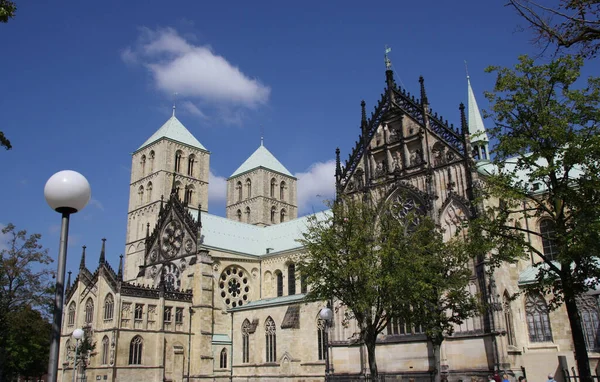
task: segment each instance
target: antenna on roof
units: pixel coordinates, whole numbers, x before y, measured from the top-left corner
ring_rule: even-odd
[[[172,115],[174,118],[175,116],[176,105],[177,97],[178,93],[176,91],[173,95],[174,97],[173,101],[173,105],[172,110],[173,108]]]
[[[469,78],[468,69],[467,62],[468,61],[464,60],[466,73],[467,77],[468,80]]]

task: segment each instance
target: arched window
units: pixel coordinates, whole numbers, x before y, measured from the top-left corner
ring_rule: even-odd
[[[102,365],[106,365],[108,364],[109,352],[109,340],[108,336],[104,336],[102,343],[101,363]]]
[[[139,204],[143,204],[144,202],[144,187],[142,186],[140,186],[138,190],[139,200]]]
[[[589,351],[598,351],[600,345],[598,335],[600,328],[600,324],[598,308],[598,302],[595,296],[586,295],[578,297],[577,304],[581,319],[581,323],[583,328],[586,346]]]
[[[137,365],[142,364],[142,359],[143,341],[142,337],[138,335],[134,337],[131,341],[130,345],[129,358],[129,365]]]
[[[542,239],[543,252],[545,257],[550,260],[554,260],[555,256],[558,252],[555,241],[555,236],[556,234],[554,224],[551,220],[545,219],[540,222],[539,226],[540,230],[540,234]]]
[[[265,323],[266,345],[266,362],[269,363],[276,362],[276,327],[275,323],[271,317],[268,317]]]
[[[113,294],[108,294],[105,299],[104,304],[104,320],[113,320],[114,304]]]
[[[189,176],[193,176],[194,172],[195,155],[191,154],[188,159],[188,170],[187,175]]]
[[[242,213],[240,209],[238,209],[236,215],[239,222],[243,221],[242,220]]]
[[[511,307],[511,303],[510,298],[506,290],[503,296],[503,308],[506,328],[508,345],[512,346],[516,345],[515,340],[515,336],[514,325]]]
[[[153,187],[152,182],[149,182],[146,188],[147,196],[146,200],[148,203],[151,202],[152,194],[152,189]]]
[[[286,211],[285,209],[282,209],[280,213],[280,222],[283,223],[285,221]]]
[[[69,326],[73,326],[75,323],[75,319],[76,305],[74,301],[69,305],[68,314],[68,324]]]
[[[155,153],[154,151],[150,151],[149,158],[149,172],[152,172],[154,169],[154,165]]]
[[[280,184],[280,200],[284,200],[286,183],[283,180]]]
[[[244,363],[248,363],[249,361],[249,340],[250,322],[246,319],[245,319],[242,325],[242,362]]]
[[[275,197],[276,179],[274,178],[271,179],[270,192],[270,196],[271,198],[275,198]]]
[[[181,167],[181,163],[182,155],[183,155],[182,151],[178,150],[175,155],[175,166],[174,171],[176,172],[180,172]]]
[[[145,155],[142,155],[140,164],[141,166],[141,175],[143,176],[145,175],[146,157]]]
[[[275,272],[276,277],[277,297],[283,296],[283,276],[282,272],[278,270],[278,271]]]
[[[301,292],[302,294],[306,294],[307,292],[307,280],[306,275],[302,274],[301,275],[300,281],[301,285]]]
[[[250,207],[246,207],[245,214],[246,212],[246,222],[249,223],[250,223],[251,220],[250,219],[251,213],[250,215],[251,210],[250,212]]]
[[[270,219],[272,224],[276,223],[275,222],[276,211],[276,207],[274,205],[271,209],[271,214]]]
[[[292,263],[288,265],[288,295],[295,295],[296,293],[296,288],[295,269],[295,265],[296,264]]]
[[[193,202],[194,185],[187,185],[185,189],[184,199],[184,203],[188,204],[192,204]]]
[[[326,329],[324,320],[319,318],[317,321],[317,336],[318,356],[318,360],[325,360],[326,350],[327,352],[326,343],[326,335],[325,331]]]
[[[238,181],[236,187],[236,188],[238,192],[238,202],[241,202],[242,200],[242,198],[243,190],[241,181]]]
[[[247,195],[247,199],[250,199],[252,195],[251,188],[251,180],[249,179],[246,180]]]
[[[71,343],[70,339],[67,339],[65,343],[65,360],[68,360],[72,358],[72,354]]]
[[[85,323],[88,324],[92,323],[93,321],[94,308],[94,304],[92,299],[93,298],[89,297],[86,303],[85,310]]]
[[[547,305],[546,302],[542,296],[538,294],[527,294],[525,305],[526,315],[530,341],[533,342],[548,342],[553,340],[552,335]]]
[[[176,180],[174,187],[175,185],[175,194],[176,194],[178,199],[181,200],[181,191],[182,187],[181,182],[177,181]]]
[[[225,348],[223,348],[220,353],[220,368],[224,369],[227,368],[227,349]]]

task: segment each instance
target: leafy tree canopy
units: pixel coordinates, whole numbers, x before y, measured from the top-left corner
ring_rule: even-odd
[[[14,17],[17,8],[14,2],[9,0],[0,0],[0,22],[4,22],[4,23],[8,22],[9,19]]]

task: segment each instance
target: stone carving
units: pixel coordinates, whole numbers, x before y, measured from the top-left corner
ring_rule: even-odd
[[[416,149],[410,152],[410,165],[412,166],[416,166],[422,163],[422,158],[421,151],[420,149]]]
[[[187,239],[185,243],[185,249],[187,253],[190,253],[193,249],[193,241],[191,239]]]
[[[150,261],[152,262],[156,262],[158,258],[158,251],[155,249],[151,252],[150,257]]]
[[[187,264],[185,259],[181,259],[180,266],[181,271],[185,270],[187,268]]]
[[[173,220],[168,224],[163,231],[161,240],[162,244],[161,247],[164,257],[171,258],[178,254],[181,247],[184,234],[180,221]]]
[[[442,147],[435,147],[432,152],[433,152],[433,157],[434,165],[437,166],[441,165],[445,163],[445,160],[444,151]]]
[[[221,291],[220,294],[225,304],[229,307],[241,306],[249,302],[250,282],[247,273],[241,267],[232,266],[225,269],[222,273],[219,279],[219,287]]]

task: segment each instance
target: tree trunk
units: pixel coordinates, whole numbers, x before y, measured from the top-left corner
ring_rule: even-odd
[[[434,382],[440,382],[441,380],[441,344],[437,344],[433,342],[432,343],[434,359]]]
[[[575,358],[581,382],[592,382],[591,371],[583,329],[581,325],[581,320],[577,306],[576,299],[575,297],[568,293],[564,293],[565,303],[571,328],[575,354]]]
[[[370,373],[371,380],[375,380],[378,376],[378,372],[377,367],[375,350],[376,344],[376,336],[368,336],[365,339],[365,345],[367,349]]]

